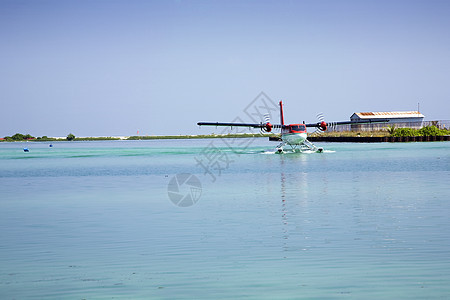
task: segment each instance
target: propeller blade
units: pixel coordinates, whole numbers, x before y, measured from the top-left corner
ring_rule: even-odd
[[[318,113],[316,116],[317,119],[321,122],[325,121],[324,120],[324,114],[322,113]]]
[[[319,135],[320,135],[324,132],[323,131],[317,128],[314,132],[310,134],[310,136]]]
[[[336,130],[336,126],[337,126],[336,122],[330,122],[332,123],[328,123],[328,127],[330,131],[334,131]]]
[[[315,131],[310,134],[311,136],[318,135],[322,134],[324,131],[322,128],[322,127],[324,123],[326,127],[326,125],[324,116],[325,115],[321,112],[316,115],[316,118],[320,121],[316,123],[306,124],[305,123],[306,127],[314,127],[316,128]]]

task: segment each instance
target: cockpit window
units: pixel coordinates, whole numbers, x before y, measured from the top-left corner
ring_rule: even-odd
[[[305,131],[306,129],[305,125],[303,124],[297,124],[295,125],[291,125],[290,127],[292,132],[293,131],[297,132],[300,131]]]

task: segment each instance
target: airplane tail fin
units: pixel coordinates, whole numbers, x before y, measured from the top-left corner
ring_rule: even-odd
[[[279,102],[280,108],[280,120],[282,127],[284,124],[284,120],[283,109],[283,105],[282,101]]]

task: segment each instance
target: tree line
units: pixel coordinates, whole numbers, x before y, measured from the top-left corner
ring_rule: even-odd
[[[55,141],[59,139],[51,138],[50,138],[46,136],[39,137],[35,137],[29,134],[25,134],[17,133],[11,136],[5,136],[4,139],[6,141],[26,141],[30,140],[43,141]],[[77,137],[71,133],[67,135],[66,140],[71,141],[75,139]]]

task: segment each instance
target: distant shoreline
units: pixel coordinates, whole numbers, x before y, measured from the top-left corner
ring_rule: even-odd
[[[381,132],[366,132],[362,133],[336,132],[332,132],[319,135],[311,135],[307,138],[312,142],[336,142],[359,143],[401,142],[417,142],[440,141],[450,141],[450,135],[426,136],[391,136],[387,133]],[[73,141],[126,141],[149,140],[164,140],[187,139],[236,138],[269,138],[272,140],[276,140],[280,136],[272,133],[268,134],[256,133],[245,133],[243,134],[220,134],[198,135],[177,135],[155,136],[124,136],[102,137],[76,137]],[[48,137],[46,138],[39,138],[20,140],[10,140],[0,139],[0,142],[67,142],[68,140],[64,137]]]
[[[77,137],[72,141],[103,141],[120,140],[124,141],[141,140],[150,140],[173,139],[197,139],[220,138],[242,138],[265,137],[270,137],[275,135],[273,134],[258,134],[245,133],[243,134],[221,134],[199,135],[175,135],[153,136],[123,136],[101,137]],[[46,138],[38,138],[15,141],[0,139],[0,142],[54,142],[69,141],[64,137],[50,137]]]

